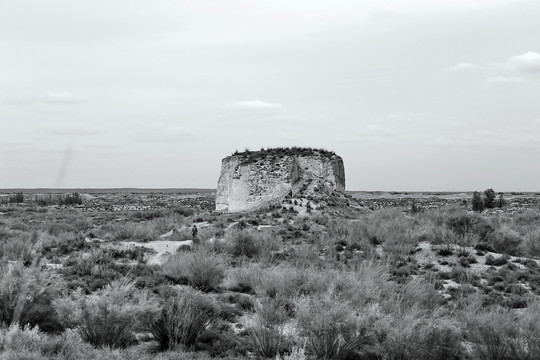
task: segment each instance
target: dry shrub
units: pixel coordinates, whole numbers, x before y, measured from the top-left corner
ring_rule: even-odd
[[[114,224],[111,232],[115,240],[126,241],[150,241],[156,238],[159,234],[155,232],[154,226],[150,223],[136,223],[130,222],[128,223],[122,223]]]
[[[262,275],[264,271],[258,264],[253,264],[249,264],[240,266],[233,268],[229,268],[224,282],[222,287],[228,290],[233,291],[244,293],[248,293],[255,294],[254,286],[260,280],[258,280]]]
[[[124,349],[96,348],[87,343],[83,342],[77,333],[69,330],[59,336],[44,334],[36,328],[21,328],[13,326],[9,328],[0,328],[0,359],[7,360],[121,360],[211,360],[211,356],[203,352],[186,352],[178,350],[158,353],[152,351],[146,346],[135,346]],[[238,360],[238,356],[222,358],[224,359]]]
[[[523,312],[517,312],[499,307],[495,307],[487,309],[482,309],[478,311],[469,311],[463,314],[467,324],[467,336],[469,341],[472,354],[477,358],[492,360],[508,360],[512,359],[521,360],[530,360],[537,359],[540,352],[540,302],[536,301],[528,306]]]
[[[281,265],[265,269],[263,275],[257,279],[255,286],[256,291],[258,295],[273,298],[293,299],[295,297],[302,294],[307,294],[325,289],[327,285],[325,285],[320,277],[320,273],[312,269],[299,269],[289,266]],[[318,277],[320,281],[316,281]],[[319,288],[323,285],[323,289]]]
[[[178,282],[186,283],[197,289],[207,292],[217,289],[220,285],[225,276],[225,271],[226,267],[223,258],[218,254],[201,248],[191,252],[177,252],[169,257],[166,262],[162,265],[162,270],[165,275]]]
[[[27,325],[22,328],[16,325],[13,325],[5,328],[0,328],[0,352],[12,350],[18,351],[33,352],[41,351],[39,350],[45,343],[46,339],[46,335],[40,331],[38,327],[31,327]]]
[[[305,353],[305,349],[306,348],[295,345],[293,345],[289,353],[290,354],[286,354],[281,357],[278,355],[276,355],[276,360],[306,360],[307,358]]]
[[[330,296],[326,295],[316,297],[304,298],[298,301],[296,313],[300,335],[306,339],[306,351],[318,359],[345,359],[365,351],[375,343],[376,337],[375,330],[372,326],[376,317],[375,312],[368,312],[358,315],[348,304]]]
[[[260,259],[269,259],[273,250],[277,250],[279,247],[280,239],[272,233],[264,231],[249,230],[243,229],[242,230],[234,229],[229,231],[225,239],[226,243],[225,248],[229,254],[235,257],[243,256],[243,257]]]
[[[57,331],[62,328],[52,309],[52,302],[64,292],[65,288],[65,284],[61,277],[53,271],[42,269],[35,267],[25,267],[19,263],[13,263],[0,267],[0,324],[8,325],[17,323],[22,325],[39,326],[46,331]]]
[[[475,234],[465,233],[463,235],[459,235],[452,230],[442,226],[436,226],[432,225],[427,232],[426,231],[420,235],[420,239],[427,241],[434,245],[454,245],[470,246],[474,245],[478,242],[478,238]]]
[[[367,239],[369,236],[367,228],[365,222],[352,222],[347,220],[341,219],[334,219],[329,221],[327,225],[328,233],[331,239],[335,241],[339,241],[341,240],[347,243],[360,243],[363,239]]]
[[[33,250],[38,239],[38,232],[28,233],[21,233],[13,231],[6,231],[0,239],[0,258],[13,261],[20,261],[27,264],[31,263],[33,256]]]
[[[375,244],[382,244],[385,251],[391,255],[406,254],[414,250],[418,243],[419,239],[412,229],[414,226],[414,221],[411,217],[406,217],[403,212],[397,209],[383,209],[370,215],[367,220],[367,231],[370,241]]]
[[[500,308],[494,308],[480,313],[467,315],[467,337],[470,342],[471,351],[476,358],[490,360],[511,360],[511,352],[507,337],[514,332],[514,326],[512,326],[513,318],[509,312]]]
[[[287,309],[278,301],[271,299],[265,299],[256,311],[253,325],[247,329],[256,354],[265,357],[274,357],[290,348],[291,342],[289,337],[286,333],[286,321],[288,320]]]
[[[136,289],[133,283],[125,280],[117,280],[91,295],[84,295],[81,290],[77,290],[69,297],[56,300],[54,306],[59,316],[67,327],[76,329],[82,338],[93,345],[103,347],[123,348],[135,342],[134,332],[143,329],[149,324],[155,321],[159,312],[158,301],[145,291]]]
[[[49,335],[40,331],[38,327],[33,327],[26,326],[22,328],[16,326],[0,329],[0,353],[2,353],[2,359],[62,359],[69,360],[92,359],[95,351],[89,344],[85,344],[77,333],[69,330],[57,336],[53,335]]]
[[[453,319],[431,315],[425,315],[424,311],[417,308],[412,308],[398,313],[393,314],[378,325],[384,329],[385,335],[378,345],[378,352],[381,358],[386,359],[421,360],[455,360],[462,359],[464,354],[462,346],[462,334],[458,323]]]
[[[368,229],[368,222],[365,218],[360,221],[354,222],[342,219],[334,219],[328,223],[328,236],[331,241],[338,244],[346,245],[348,250],[360,250],[367,254],[367,257],[374,257],[374,246],[377,242],[374,238],[370,236]],[[324,242],[323,246],[328,243],[328,238]]]
[[[387,267],[373,261],[363,261],[353,271],[347,272],[326,272],[326,283],[334,294],[345,301],[350,301],[356,308],[361,308],[367,304],[378,301],[385,290],[388,286],[388,282],[390,275]]]
[[[236,291],[254,293],[262,297],[288,299],[292,299],[297,296],[326,291],[328,287],[327,279],[323,273],[311,268],[301,269],[288,265],[271,266],[267,268],[263,268],[259,265],[255,264],[248,264],[248,265],[230,269],[225,284],[225,288]]]
[[[151,226],[157,234],[161,235],[173,229],[178,229],[183,226],[185,222],[177,217],[173,216],[167,216],[165,217],[161,217],[154,219],[150,222]],[[191,230],[189,233],[190,237],[187,239],[192,239]]]
[[[438,310],[445,302],[444,297],[435,289],[435,285],[423,279],[412,279],[399,286],[389,286],[384,297],[383,307],[390,313],[398,313],[406,309],[411,309],[418,307],[427,312],[432,312]]]
[[[230,269],[224,284],[224,288],[234,291],[249,293],[255,293],[259,296],[280,299],[291,302],[298,296],[309,296],[321,294],[328,292],[345,301],[350,301],[360,308],[366,304],[377,301],[388,286],[389,273],[387,267],[372,261],[364,261],[358,265],[354,271],[320,270],[312,267],[304,268],[298,268],[288,265],[281,265],[264,268],[256,264],[249,264]]]
[[[216,304],[206,296],[200,293],[192,291],[187,291],[183,292],[178,292],[177,295],[167,300],[161,312],[160,318],[150,326],[150,331],[158,343],[161,350],[174,349],[178,346],[189,347],[196,345],[201,336],[211,330],[217,319],[218,308]]]
[[[518,232],[517,232],[506,225],[502,225],[497,231],[491,234],[490,242],[495,250],[497,252],[501,253],[515,256],[520,255],[523,240]]]
[[[535,229],[530,231],[525,234],[523,243],[524,253],[528,256],[537,258],[540,257],[540,229]]]
[[[245,230],[233,230],[228,233],[226,238],[227,244],[226,250],[234,257],[243,256],[250,258],[254,257],[260,253],[260,249],[259,244],[252,233]]]

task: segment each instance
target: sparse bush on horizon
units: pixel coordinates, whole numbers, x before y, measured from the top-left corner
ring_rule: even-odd
[[[484,200],[479,192],[475,191],[473,194],[472,201],[472,207],[473,211],[481,212],[484,210],[485,206]]]
[[[472,203],[472,210],[474,211],[481,212],[485,209],[502,208],[506,206],[506,202],[503,196],[503,192],[499,193],[499,197],[497,200],[495,191],[490,188],[481,193],[476,191],[473,192]]]
[[[23,203],[24,201],[24,195],[22,192],[18,192],[14,194],[9,196],[8,201],[8,202],[12,204],[17,203]]]
[[[45,195],[36,195],[34,201],[38,205],[42,206],[59,205],[81,205],[83,202],[82,196],[78,193],[74,193],[70,194],[66,194],[52,195],[53,194]]]

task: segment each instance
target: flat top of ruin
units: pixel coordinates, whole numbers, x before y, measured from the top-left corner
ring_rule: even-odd
[[[269,149],[262,148],[257,151],[252,151],[248,149],[242,152],[236,151],[230,155],[235,156],[249,158],[255,158],[267,156],[271,155],[276,156],[302,156],[321,155],[326,157],[330,157],[337,156],[335,152],[320,148],[320,149],[305,147],[280,147],[276,148],[267,148]]]

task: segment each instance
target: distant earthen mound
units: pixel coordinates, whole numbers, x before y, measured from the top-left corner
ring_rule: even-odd
[[[216,201],[216,210],[234,212],[247,211],[277,205],[281,205],[286,198],[305,197],[309,194],[315,198],[345,191],[345,175],[343,161],[341,157],[332,152],[320,149],[302,148],[275,148],[258,151],[247,151],[240,153],[236,153],[223,159],[220,177],[218,183]]]

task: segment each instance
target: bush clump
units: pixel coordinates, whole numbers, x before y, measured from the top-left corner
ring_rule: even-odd
[[[60,205],[80,205],[84,202],[82,196],[78,193],[71,193],[73,194],[57,195],[48,194],[50,195],[36,195],[35,199],[35,203],[41,206]]]
[[[453,360],[462,359],[464,354],[464,350],[461,343],[463,339],[461,329],[455,321],[445,318],[439,318],[432,315],[421,314],[419,310],[415,309],[411,309],[401,314],[396,314],[390,322],[385,324],[387,326],[383,340],[377,346],[380,358],[389,359],[442,360]]]
[[[159,312],[159,305],[156,299],[143,290],[137,290],[133,282],[120,279],[113,282],[102,289],[91,295],[85,295],[79,288],[68,297],[56,300],[54,304],[56,311],[66,327],[76,329],[82,339],[95,346],[101,347],[124,348],[135,342],[134,332],[143,330],[157,319]]]
[[[287,310],[282,302],[266,298],[257,309],[253,325],[248,328],[248,331],[255,353],[264,357],[275,357],[289,349],[292,343],[285,332],[285,326],[288,319]]]
[[[299,302],[297,309],[297,317],[300,334],[306,338],[306,351],[318,359],[343,359],[365,350],[374,343],[375,337],[374,330],[371,326],[374,320],[367,316],[357,316],[347,304],[328,297],[305,299]]]
[[[493,307],[474,312],[469,312],[465,314],[467,329],[467,339],[470,343],[473,357],[480,359],[495,359],[508,360],[512,359],[523,360],[532,360],[537,358],[540,351],[540,306],[537,301],[530,304],[523,312],[519,313],[499,307]]]
[[[217,290],[225,276],[225,265],[221,256],[211,251],[203,249],[198,249],[192,252],[177,252],[169,257],[166,262],[162,265],[162,271],[167,277],[179,283],[185,283],[199,290],[206,292]]]
[[[28,325],[32,327],[39,326],[43,331],[54,332],[62,330],[62,327],[52,308],[52,302],[62,294],[65,290],[65,284],[61,277],[49,270],[45,270],[34,267],[25,267],[19,263],[15,263],[4,267],[0,267],[0,325]]]
[[[227,236],[226,241],[227,243],[226,250],[231,256],[238,257],[256,258],[260,259],[271,255],[271,251],[276,250],[280,247],[278,245],[279,240],[274,234],[263,232],[257,232],[244,229],[242,230],[232,230]]]
[[[496,258],[490,254],[486,256],[485,263],[486,265],[495,266],[502,266],[508,263],[509,257],[507,256],[500,256]]]
[[[21,192],[17,192],[17,193],[10,195],[8,201],[10,203],[23,203],[24,201],[24,194]]]
[[[485,208],[484,200],[479,192],[475,191],[473,194],[472,201],[472,210],[478,212],[482,212]]]
[[[210,299],[206,296],[198,292],[192,291],[186,291],[184,292],[179,292],[174,296],[168,299],[163,306],[160,316],[150,327],[150,331],[155,339],[158,343],[161,350],[174,349],[179,346],[190,347],[196,345],[198,341],[204,334],[209,332],[216,323],[218,310],[217,305]]]

